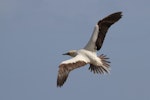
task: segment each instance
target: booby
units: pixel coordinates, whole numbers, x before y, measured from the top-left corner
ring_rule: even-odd
[[[82,66],[87,65],[85,64],[90,64],[89,70],[94,73],[100,74],[109,73],[110,69],[110,62],[107,60],[110,59],[105,56],[107,55],[102,54],[99,56],[97,56],[96,52],[101,49],[102,45],[104,41],[104,39],[108,30],[110,26],[119,20],[122,16],[122,12],[118,12],[111,14],[106,17],[98,22],[95,27],[92,35],[89,41],[86,46],[82,49],[76,50],[72,50],[62,55],[68,55],[72,57],[71,59],[64,61],[60,63],[58,72],[57,81],[57,87],[59,87],[63,86],[63,85],[67,79],[68,76],[70,72],[71,71]]]

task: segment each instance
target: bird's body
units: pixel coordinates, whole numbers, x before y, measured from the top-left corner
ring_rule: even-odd
[[[59,66],[58,76],[57,81],[57,86],[60,87],[63,85],[67,78],[70,72],[71,71],[82,66],[87,65],[85,64],[90,64],[89,70],[93,71],[94,73],[98,73],[102,74],[105,73],[109,73],[110,68],[109,61],[107,61],[108,58],[104,55],[97,56],[97,54],[96,52],[101,48],[106,34],[109,27],[120,19],[122,15],[121,16],[121,12],[116,12],[99,21],[96,25],[94,29],[94,31],[89,41],[86,46],[82,49],[76,50],[72,50],[64,54],[64,55],[68,55],[72,57],[74,57],[70,59],[62,62]]]
[[[70,63],[74,61],[75,64],[76,58],[78,60],[79,58],[82,62],[83,61],[86,63],[91,63],[97,65],[101,65],[101,64],[98,57],[97,56],[96,52],[91,52],[85,49],[81,49],[76,51],[77,55],[78,56],[74,57],[74,59],[67,60],[62,62],[61,64]]]

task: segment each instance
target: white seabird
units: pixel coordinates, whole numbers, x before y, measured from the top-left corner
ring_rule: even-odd
[[[117,12],[110,15],[99,21],[98,22],[95,27],[92,35],[89,41],[86,46],[82,49],[78,50],[72,50],[62,55],[68,55],[72,57],[74,57],[70,59],[62,62],[61,63],[59,66],[59,68],[57,80],[57,87],[61,87],[67,79],[68,76],[71,70],[72,71],[73,69],[80,68],[82,66],[87,65],[85,64],[90,64],[89,70],[93,71],[94,73],[98,73],[102,74],[105,73],[109,73],[110,68],[109,61],[106,60],[110,58],[108,58],[104,55],[97,56],[96,52],[101,48],[106,34],[110,26],[119,20],[122,16],[122,12]]]

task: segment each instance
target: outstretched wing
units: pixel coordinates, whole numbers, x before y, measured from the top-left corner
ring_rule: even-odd
[[[121,16],[122,12],[118,12],[114,13],[110,15],[99,21],[96,25],[94,29],[94,31],[88,43],[85,47],[85,49],[92,51],[96,51],[101,49],[99,48],[101,48],[107,32],[110,26],[119,20],[122,16],[122,14]]]
[[[74,69],[78,68],[87,64],[88,62],[89,64],[89,60],[84,57],[80,55],[77,55],[77,56],[71,59],[65,61],[60,64],[59,67],[58,75],[57,80],[57,87],[61,87],[65,82],[66,81],[70,71],[72,71]]]

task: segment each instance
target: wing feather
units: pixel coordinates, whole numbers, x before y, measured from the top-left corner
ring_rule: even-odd
[[[86,65],[88,62],[88,60],[83,57],[79,55],[77,55],[77,56],[71,59],[65,61],[60,64],[58,73],[57,82],[57,87],[60,87],[65,83],[70,72],[71,71],[82,66]]]
[[[119,20],[122,16],[122,14],[121,16],[122,12],[118,12],[114,13],[106,17],[98,22],[99,30],[98,39],[97,37],[96,44],[97,50],[101,50],[100,49],[102,46],[104,40],[107,32],[110,26]]]
[[[120,19],[122,15],[121,16],[122,12],[117,12],[115,13],[114,13],[106,17],[98,22],[95,27],[92,35],[89,41],[85,47],[85,49],[91,51],[96,51],[101,49],[99,48],[101,48],[107,32],[110,26],[116,22]]]

